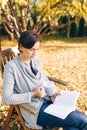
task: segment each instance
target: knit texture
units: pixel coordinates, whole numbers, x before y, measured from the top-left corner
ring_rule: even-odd
[[[2,99],[3,103],[8,105],[9,104],[15,104],[30,103],[37,108],[39,113],[39,110],[44,101],[46,101],[48,98],[47,97],[54,95],[56,91],[54,83],[48,79],[43,70],[40,62],[38,58],[36,58],[36,57],[31,60],[31,64],[33,69],[35,73],[35,75],[32,71],[27,65],[23,63],[19,56],[16,56],[15,58],[7,63],[4,70],[3,79],[2,95]],[[35,115],[33,115],[26,111],[22,108],[20,108],[23,117],[24,117],[26,125],[31,128],[41,128],[41,127],[37,125],[37,121],[38,113]],[[45,88],[47,94],[46,98],[40,99],[42,98],[31,98],[31,92],[35,90],[38,86],[39,87],[42,86]]]

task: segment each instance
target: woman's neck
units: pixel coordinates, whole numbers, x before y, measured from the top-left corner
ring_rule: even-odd
[[[28,65],[30,64],[30,59],[27,58],[23,55],[19,55],[19,56],[24,63]]]

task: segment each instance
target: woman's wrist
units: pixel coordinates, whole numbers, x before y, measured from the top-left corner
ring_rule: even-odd
[[[35,97],[36,96],[36,92],[34,91],[32,92],[31,93],[31,97]]]

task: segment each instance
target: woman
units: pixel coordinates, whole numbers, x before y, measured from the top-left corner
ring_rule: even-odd
[[[64,119],[59,118],[51,115],[44,112],[45,108],[50,105],[58,94],[56,91],[54,83],[47,78],[42,68],[39,60],[36,56],[36,52],[38,51],[40,44],[40,40],[37,34],[36,34],[31,31],[26,31],[22,33],[19,39],[19,43],[18,47],[19,47],[20,54],[17,56],[12,60],[6,64],[4,71],[3,86],[2,95],[2,99],[4,104],[13,104],[30,103],[37,108],[38,108],[38,113],[35,115],[33,115],[21,108],[20,109],[23,117],[24,117],[26,125],[30,128],[36,128],[40,129],[45,126],[54,127],[63,127],[64,129],[65,130],[87,130],[87,116],[85,115],[81,112],[77,111],[78,110],[72,112]]]

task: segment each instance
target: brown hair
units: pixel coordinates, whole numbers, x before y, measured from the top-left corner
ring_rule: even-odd
[[[35,33],[32,31],[26,31],[22,33],[19,39],[19,40],[18,44],[19,43],[18,47],[19,45],[19,51],[20,49],[20,44],[25,48],[29,49],[33,47],[36,42],[40,41],[39,36]]]

